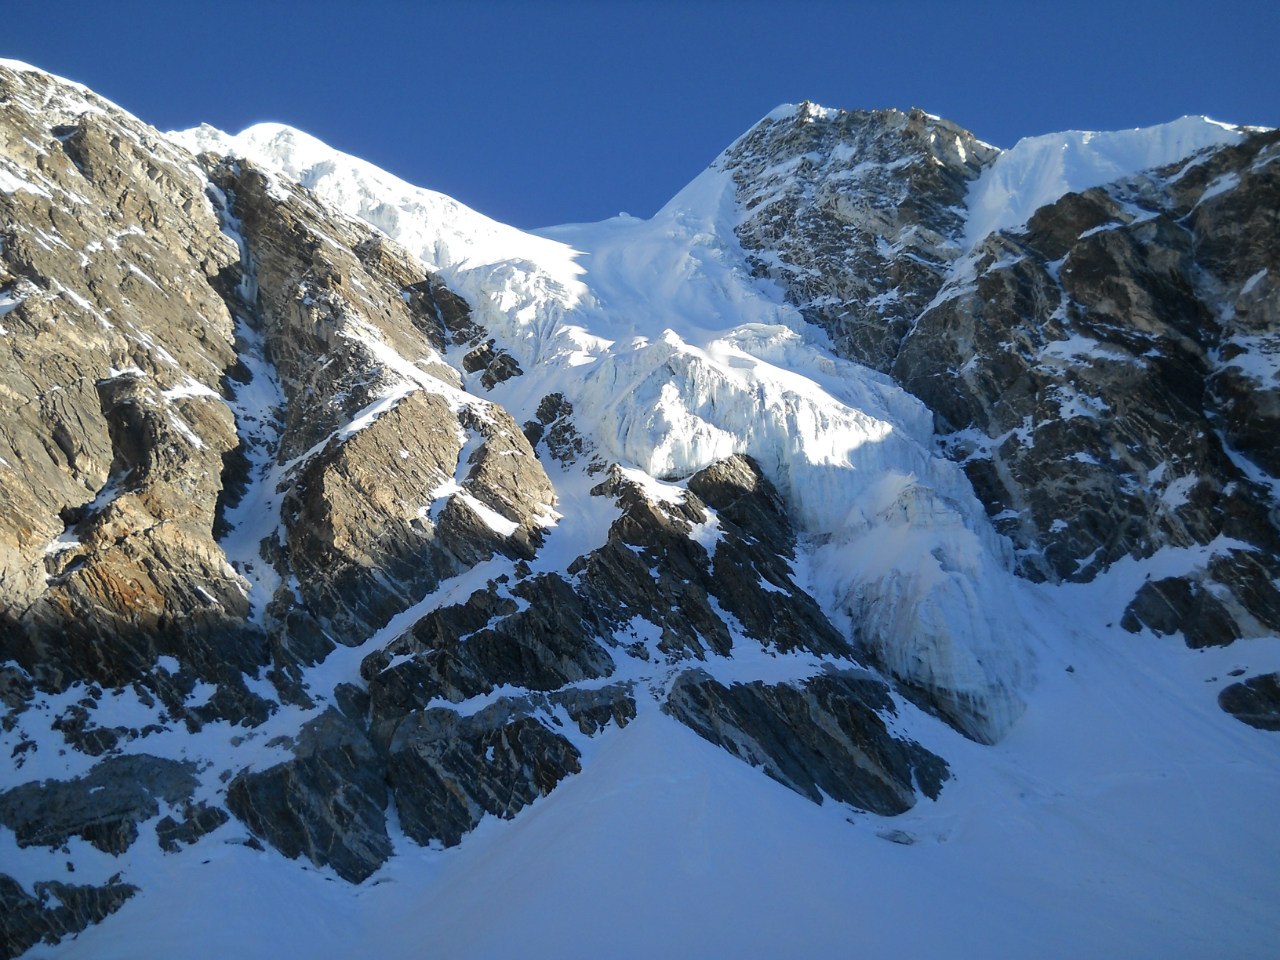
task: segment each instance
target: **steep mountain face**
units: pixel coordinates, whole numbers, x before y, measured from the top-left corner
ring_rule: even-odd
[[[295,878],[298,858],[367,892],[440,848],[483,849],[485,824],[552,810],[574,782],[603,784],[599,809],[662,801],[626,785],[618,744],[660,745],[683,775],[736,756],[807,801],[838,810],[829,835],[973,801],[963,783],[1011,762],[992,744],[1036,735],[1067,671],[1143,639],[1099,631],[1117,621],[1132,634],[1181,634],[1190,648],[1252,642],[1253,675],[1213,690],[1224,711],[1263,731],[1280,727],[1280,522],[1276,514],[1277,288],[1280,135],[1187,119],[1149,132],[1037,139],[1004,153],[929,114],[784,107],[763,119],[657,215],[522,234],[281,126],[162,135],[88,91],[19,64],[0,64],[0,384],[9,414],[0,425],[0,744],[14,761],[0,788],[0,955],[11,956],[163,902],[166,875],[255,850]],[[1194,707],[1192,732],[1229,755],[1254,730]],[[1240,796],[1264,798],[1280,772],[1261,762]],[[870,833],[904,845],[920,839],[891,821]],[[1081,597],[1099,624],[1073,623]],[[1248,915],[1234,943],[1255,943]],[[1115,689],[1085,666],[1091,690]]]
[[[1184,120],[1159,131],[1164,153],[1145,143],[1137,163],[1158,168],[1093,186],[1118,171],[1114,161],[1099,173],[1079,157],[1055,179],[1089,186],[1034,207],[1010,195],[1009,183],[1037,193],[1025,156],[999,157],[962,130],[928,115],[823,113],[808,105],[794,118],[768,119],[725,154],[747,217],[736,231],[760,272],[780,282],[809,319],[826,327],[840,353],[889,373],[933,410],[944,446],[965,468],[997,529],[1016,545],[1020,572],[1030,577],[1089,580],[1124,556],[1148,557],[1162,547],[1218,544],[1198,602],[1214,609],[1191,643],[1222,643],[1241,635],[1274,634],[1276,530],[1272,513],[1270,434],[1275,399],[1268,278],[1273,267],[1278,137],[1270,131],[1249,136]],[[1135,152],[1118,134],[1099,145],[1063,141],[1062,149]],[[993,195],[1015,210],[1006,228],[990,213]],[[1031,143],[1019,150],[1041,166],[1048,144]],[[1217,139],[1222,148],[1194,153]]]

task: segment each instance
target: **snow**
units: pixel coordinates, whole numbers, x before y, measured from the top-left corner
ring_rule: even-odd
[[[512,537],[520,527],[517,523],[506,518],[471,495],[465,494],[460,494],[460,498],[470,510],[477,514],[488,527],[503,537]]]
[[[0,193],[7,194],[23,191],[47,198],[52,198],[47,190],[21,177],[0,165]]]
[[[182,383],[172,388],[162,391],[162,395],[169,401],[187,398],[222,399],[221,394],[190,376],[186,376]]]
[[[1036,210],[1070,192],[1078,192],[1181,160],[1207,148],[1236,143],[1244,137],[1243,129],[1204,117],[1188,116],[1159,126],[1112,132],[1071,131],[1025,138],[1000,155],[970,187],[967,202],[969,214],[965,235],[966,248],[972,248],[992,232],[1022,226]]]
[[[273,365],[268,361],[264,339],[242,318],[236,316],[236,339],[241,346],[240,359],[250,374],[249,382],[236,385],[235,396],[227,402],[236,419],[238,433],[244,443],[248,469],[248,486],[240,501],[225,513],[229,532],[219,543],[233,569],[248,588],[252,620],[263,623],[267,606],[280,584],[280,577],[263,557],[263,541],[277,534],[280,527],[280,512],[284,494],[279,488],[285,470],[275,461],[281,434],[279,418],[285,404],[284,395]],[[246,272],[246,283],[252,283],[252,269]]]
[[[1240,350],[1229,360],[1222,363],[1223,367],[1239,369],[1245,376],[1252,378],[1262,389],[1274,389],[1280,382],[1280,344],[1274,336],[1252,336],[1238,334],[1229,338],[1222,346]]]
[[[767,121],[781,121],[799,119],[803,122],[810,122],[815,119],[828,121],[836,119],[840,113],[839,109],[825,107],[807,101],[799,104],[790,103],[780,105],[768,113],[763,119]]]
[[[1239,175],[1233,172],[1218,177],[1208,184],[1197,202],[1197,206],[1212,198],[1227,192],[1238,186],[1240,182]]]
[[[553,260],[560,256],[555,245],[478,214],[445,195],[412,186],[369,163],[338,152],[305,133],[280,124],[266,123],[252,126],[233,138],[207,125],[169,135],[171,139],[195,153],[208,150],[249,159],[272,172],[310,188],[343,212],[373,224],[420,256],[427,265],[440,267],[464,261],[476,265],[510,259]]]
[[[527,373],[494,389],[493,396],[520,420],[530,415],[539,397],[558,391],[589,416],[586,425],[602,457],[633,467],[648,478],[678,479],[734,452],[752,455],[787,498],[803,535],[816,545],[824,574],[812,587],[820,602],[890,668],[913,681],[948,688],[973,705],[982,737],[996,739],[1016,720],[1034,675],[1034,657],[1025,638],[1035,631],[1007,613],[1000,597],[1013,586],[1010,548],[995,534],[961,469],[936,453],[930,412],[881,374],[836,358],[827,341],[771,288],[753,278],[733,231],[742,218],[730,175],[713,164],[650,220],[627,217],[548,229],[536,237],[496,223],[437,193],[416,188],[285,126],[254,126],[233,138],[207,126],[171,136],[191,149],[216,149],[243,157],[280,176],[301,182],[340,212],[364,219],[402,244],[469,301],[477,319]],[[376,359],[408,381],[440,393],[452,390],[393,353],[369,337]],[[810,104],[805,115],[825,115]],[[454,403],[474,402],[459,392]]]
[[[0,290],[0,316],[3,316],[15,309],[24,301],[25,297],[20,296],[12,289]]]

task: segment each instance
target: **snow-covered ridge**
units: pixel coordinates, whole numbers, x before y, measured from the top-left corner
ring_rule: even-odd
[[[20,60],[0,57],[0,66],[21,73],[35,73],[46,76],[62,85],[101,100],[105,99],[82,84],[51,73],[40,68]]]
[[[1186,116],[1171,122],[1145,128],[1108,132],[1070,131],[1025,138],[1001,154],[971,186],[967,199],[968,215],[966,246],[970,248],[995,231],[1024,225],[1035,211],[1071,192],[1078,192],[1182,160],[1202,150],[1237,143],[1245,136],[1243,128],[1199,116]]]
[[[510,260],[532,259],[547,267],[564,267],[568,252],[536,236],[495,221],[438,192],[416,187],[361,159],[339,152],[304,132],[279,123],[259,123],[232,137],[208,125],[169,134],[170,138],[195,153],[206,151],[247,158],[265,169],[308,188],[346,214],[366,221],[400,242],[432,269],[441,270],[464,264],[475,266]],[[570,270],[566,279],[571,280],[575,272]]]

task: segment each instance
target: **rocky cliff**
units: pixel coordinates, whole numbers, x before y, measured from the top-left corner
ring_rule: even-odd
[[[85,89],[20,65],[0,65],[0,685],[2,745],[14,764],[0,785],[0,823],[24,859],[0,880],[2,955],[74,934],[147,892],[136,864],[204,844],[267,847],[361,885],[410,841],[455,847],[489,816],[508,820],[584,771],[598,745],[642,716],[668,717],[813,802],[889,817],[948,795],[950,726],[982,744],[1000,740],[1034,697],[1038,641],[1052,631],[1006,600],[1036,583],[1090,582],[1123,562],[1152,562],[1125,607],[1122,626],[1215,646],[1280,632],[1280,533],[1275,506],[1276,341],[1280,141],[1273,132],[1232,130],[1173,148],[1169,163],[1054,196],[1025,219],[973,237],[972,197],[1008,156],[926,113],[843,113],[804,105],[766,117],[654,221],[601,224],[598,235],[526,237],[279,128],[231,139],[208,128],[168,138]],[[1276,674],[1260,673],[1221,690],[1222,709],[1261,729],[1277,728]],[[593,251],[585,281],[570,250]]]

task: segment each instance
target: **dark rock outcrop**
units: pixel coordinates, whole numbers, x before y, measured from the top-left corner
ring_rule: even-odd
[[[1134,630],[1147,620],[1162,633],[1180,631],[1196,646],[1276,631],[1271,589],[1280,574],[1280,536],[1268,487],[1276,476],[1275,431],[1280,387],[1271,358],[1280,347],[1277,226],[1280,221],[1280,133],[1259,130],[1170,167],[1063,197],[1035,212],[1024,227],[993,234],[965,253],[965,191],[995,154],[964,131],[923,114],[824,111],[803,104],[793,116],[769,118],[734,145],[721,162],[734,178],[745,217],[737,233],[761,274],[775,279],[808,319],[826,328],[842,355],[888,373],[932,408],[946,452],[962,464],[998,530],[1014,541],[1020,573],[1035,579],[1088,581],[1123,557],[1147,558],[1161,548],[1218,545],[1209,566],[1162,585],[1144,587],[1125,619]]]
[[[229,821],[229,817],[225,810],[202,802],[185,804],[181,812],[183,817],[180,821],[168,815],[156,823],[157,843],[167,852],[177,852],[182,845],[190,845]]]
[[[227,789],[227,803],[232,812],[254,832],[290,858],[306,855],[314,864],[331,866],[341,878],[358,884],[372,874],[391,853],[385,814],[388,797],[382,762],[361,727],[332,708],[302,727],[291,759],[264,770],[242,772],[233,779]]]
[[[750,457],[738,454],[708,467],[691,477],[680,503],[655,501],[616,467],[592,493],[614,497],[623,512],[610,528],[608,544],[569,565],[580,592],[615,625],[621,626],[639,615],[662,630],[657,649],[670,656],[731,655],[733,639],[717,607],[733,616],[750,639],[783,652],[802,650],[824,655],[850,657],[851,648],[827,620],[811,597],[794,582],[787,560],[794,556],[795,536],[781,498]]]
[[[969,184],[999,152],[958,126],[919,111],[827,111],[804,102],[792,116],[765,119],[732,146],[720,162],[734,177],[745,218],[736,231],[758,274],[779,282],[809,320],[825,328],[845,357],[887,372],[909,327],[943,285],[949,268],[962,252],[958,241],[964,229],[964,200]]]
[[[1262,730],[1280,731],[1280,673],[1271,673],[1256,676],[1224,688],[1219,695],[1218,701],[1223,710],[1245,723]]]
[[[411,630],[365,661],[361,671],[368,681],[376,730],[437,698],[459,702],[506,685],[547,692],[579,681],[606,677],[614,671],[614,661],[597,639],[601,628],[590,608],[565,580],[555,575],[542,575],[523,580],[508,591],[495,583],[471,596],[465,604],[439,609],[426,615]]]
[[[14,831],[19,846],[60,846],[73,836],[82,838],[104,852],[120,855],[138,838],[138,824],[158,814],[160,801],[173,805],[189,797],[197,784],[195,764],[142,755],[126,755],[106,758],[81,777],[68,781],[45,781],[23,784],[0,794],[0,823]]]
[[[447,709],[429,709],[413,713],[400,724],[390,745],[390,776],[402,827],[407,835],[424,845],[433,842],[455,846],[487,813],[508,819],[539,797],[550,793],[563,778],[580,770],[580,753],[571,743],[518,702],[503,700],[469,716]]]
[[[1174,577],[1144,583],[1126,609],[1120,625],[1129,631],[1136,632],[1145,626],[1160,636],[1181,631],[1188,646],[1195,648],[1228,644],[1241,637],[1237,625],[1222,602],[1200,582],[1181,577]]]
[[[637,715],[632,683],[615,683],[600,687],[567,688],[552,694],[548,699],[553,706],[564,709],[571,721],[577,724],[581,732],[588,735],[595,735],[611,723],[622,729]]]
[[[0,873],[0,960],[9,960],[20,955],[38,943],[56,944],[66,937],[79,933],[92,924],[99,922],[117,910],[139,890],[136,886],[113,880],[102,886],[68,884],[56,881],[36,882],[31,894],[9,876]]]
[[[949,773],[945,761],[913,742],[890,734],[880,714],[896,712],[884,683],[864,674],[835,672],[813,677],[798,686],[757,682],[725,686],[701,671],[687,671],[675,681],[663,709],[707,739],[766,772],[772,778],[820,804],[825,796],[877,814],[896,815],[914,807],[917,789],[935,799]]]

